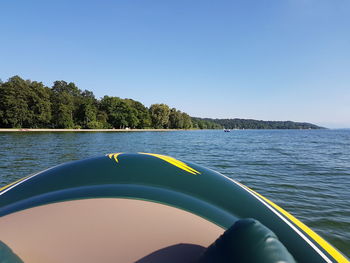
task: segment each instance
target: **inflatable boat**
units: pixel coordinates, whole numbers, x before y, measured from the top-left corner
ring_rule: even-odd
[[[0,189],[0,262],[52,263],[61,262],[135,262],[141,263],[152,262],[190,262],[194,263],[225,262],[349,262],[347,258],[304,224],[268,199],[244,185],[209,169],[164,155],[145,153],[130,154],[126,153],[112,153],[102,156],[63,164],[24,178]]]

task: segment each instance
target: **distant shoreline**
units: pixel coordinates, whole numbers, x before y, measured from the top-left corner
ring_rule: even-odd
[[[189,129],[138,129],[51,129],[45,128],[41,129],[35,128],[0,128],[0,133],[11,132],[27,132],[31,133],[40,132],[161,132],[182,131],[191,131],[212,130],[223,130],[221,129],[199,129],[195,128]],[[227,129],[232,131],[239,130],[319,130],[317,129],[310,128],[304,129],[288,129],[284,128],[276,129],[271,129],[268,128],[264,129]],[[328,128],[324,128],[322,129],[326,129]]]
[[[0,132],[156,132],[177,131],[182,131],[187,129],[45,129],[17,128],[19,129],[11,128],[0,128]]]

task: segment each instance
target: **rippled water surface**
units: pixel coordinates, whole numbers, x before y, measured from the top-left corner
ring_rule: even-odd
[[[0,187],[27,175],[67,161],[76,160],[112,152],[150,152],[164,154],[197,163],[220,172],[245,184],[277,203],[297,217],[341,250],[345,255],[350,256],[350,130],[239,130],[228,133],[217,131],[140,132],[110,133],[0,133]]]

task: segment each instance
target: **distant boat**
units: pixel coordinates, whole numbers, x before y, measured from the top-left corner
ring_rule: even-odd
[[[224,129],[224,132],[230,132],[230,129]]]

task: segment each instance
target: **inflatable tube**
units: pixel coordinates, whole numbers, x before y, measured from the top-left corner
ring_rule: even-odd
[[[297,262],[348,262],[347,258],[299,220],[266,198],[240,183],[213,171],[194,164],[163,155],[147,153],[128,154],[124,153],[113,153],[103,156],[64,164],[24,178],[0,189],[0,239],[16,253],[16,244],[22,244],[22,248],[18,248],[18,256],[25,255],[26,251],[28,232],[24,238],[21,233],[29,229],[32,221],[30,211],[38,213],[43,217],[51,216],[60,219],[55,223],[57,226],[67,218],[57,211],[67,205],[72,213],[80,207],[89,206],[84,200],[95,200],[90,205],[89,214],[81,221],[82,223],[98,214],[102,205],[98,200],[108,203],[106,214],[118,209],[117,220],[121,220],[117,225],[129,223],[138,229],[137,235],[152,230],[156,233],[158,228],[160,233],[168,233],[175,236],[182,231],[178,230],[171,232],[171,226],[183,221],[185,225],[181,235],[189,239],[209,239],[196,247],[209,245],[227,229],[241,218],[255,218],[274,233]],[[132,221],[139,215],[130,212],[130,216],[126,216],[127,212],[123,211],[143,211],[137,222]],[[132,237],[123,236],[125,242],[135,242]],[[151,211],[157,211],[168,219],[164,220]],[[40,212],[41,207],[46,207],[50,212]],[[118,201],[114,205],[119,208],[113,209],[112,200]],[[75,220],[71,217],[65,228]],[[143,227],[138,222],[148,220]],[[155,240],[149,237],[149,246]],[[186,228],[186,221],[193,225]],[[197,230],[198,236],[192,235]],[[44,224],[50,224],[48,219]]]

